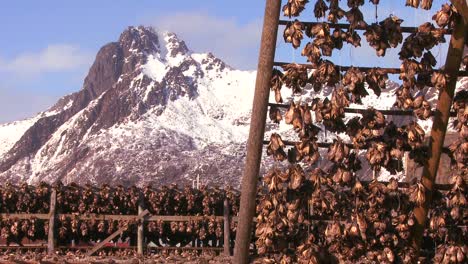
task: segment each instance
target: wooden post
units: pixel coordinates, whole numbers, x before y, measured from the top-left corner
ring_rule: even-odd
[[[55,248],[56,244],[55,235],[55,226],[56,206],[56,195],[57,197],[56,189],[52,189],[50,200],[49,222],[48,239],[48,244],[47,251],[49,255],[54,254],[55,254]]]
[[[227,198],[225,198],[224,203],[224,245],[223,243],[224,249],[224,253],[226,256],[230,256],[231,252],[230,253],[231,248],[230,243],[230,209],[229,202]]]
[[[137,233],[137,254],[140,256],[142,256],[144,252],[144,222],[145,218],[141,218],[138,222]],[[142,193],[140,192],[139,202],[138,209],[138,214],[140,215],[143,213],[144,209],[144,198]]]
[[[108,237],[99,243],[95,245],[92,249],[87,252],[86,255],[89,256],[93,255],[94,253],[100,249],[106,244],[119,235],[127,228],[125,227],[120,227],[120,228]],[[136,218],[135,220],[138,221],[142,219],[151,213],[147,210],[145,210],[139,214]]]
[[[452,4],[454,5],[458,12],[462,17],[464,19],[465,25],[468,24],[468,2],[465,0],[451,0]]]
[[[255,203],[257,191],[257,185],[263,146],[263,141],[267,111],[271,78],[275,53],[280,11],[281,7],[281,0],[267,0],[266,4],[263,28],[257,73],[250,128],[247,146],[247,154],[245,167],[242,180],[240,208],[239,217],[240,221],[236,235],[234,263],[239,264],[243,264],[248,263],[250,244],[253,224],[252,220],[255,214]]]
[[[413,246],[419,251],[422,240],[424,229],[426,225],[427,215],[432,199],[433,192],[438,170],[447,127],[458,76],[458,73],[462,58],[465,40],[465,34],[467,27],[462,18],[458,20],[454,28],[450,42],[444,70],[449,76],[447,86],[440,91],[435,113],[433,119],[433,124],[431,132],[429,145],[430,151],[430,156],[428,162],[424,165],[421,182],[426,188],[426,200],[424,204],[415,208],[414,213],[416,219],[416,223],[413,238]]]

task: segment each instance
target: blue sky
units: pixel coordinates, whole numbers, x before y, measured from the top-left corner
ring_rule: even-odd
[[[193,51],[211,51],[236,68],[247,69],[256,69],[265,0],[196,0],[165,1],[161,0],[82,0],[78,1],[48,0],[16,0],[3,2],[0,11],[0,25],[2,25],[2,39],[0,43],[0,123],[26,118],[49,107],[60,97],[80,89],[84,78],[99,48],[108,42],[115,41],[123,30],[129,25],[144,25],[153,26],[160,30],[169,30],[178,34]],[[345,48],[341,51],[335,53],[332,59],[336,64],[351,65],[387,65],[391,67],[399,67],[399,62],[396,55],[399,49],[389,52],[389,56],[382,58],[376,57],[374,51],[367,49],[363,38],[363,48],[357,49]],[[431,13],[404,7],[404,0],[382,0],[379,9],[379,21],[392,13],[405,19],[404,25],[418,25],[424,20],[429,20],[431,16],[445,1],[435,0]],[[281,41],[278,45],[277,60],[301,62],[300,49],[295,50]],[[374,8],[367,3],[363,11],[367,22],[374,22]],[[434,49],[433,54],[441,58],[440,66],[445,59],[446,45]],[[314,1],[312,0],[304,20],[314,20],[311,15]],[[280,38],[284,28],[279,28]],[[347,1],[341,1],[344,9]]]

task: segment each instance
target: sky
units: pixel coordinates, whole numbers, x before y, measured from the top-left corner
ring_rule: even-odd
[[[99,48],[108,43],[117,40],[121,32],[129,26],[145,25],[154,27],[158,30],[168,30],[176,33],[185,41],[190,49],[196,52],[212,52],[233,67],[244,70],[256,70],[263,19],[265,0],[196,0],[167,1],[163,0],[86,0],[74,1],[52,0],[16,0],[2,2],[0,13],[0,25],[2,25],[2,37],[0,43],[0,123],[23,119],[31,116],[50,107],[61,97],[79,90]],[[350,48],[348,44],[340,51],[335,51],[331,59],[336,64],[346,65],[399,67],[398,54],[399,48],[390,51],[386,57],[378,58],[373,50],[368,48],[363,37],[362,48]],[[434,0],[433,9],[429,12],[404,7],[405,0],[382,0],[378,8],[379,21],[391,14],[404,18],[404,26],[416,26],[429,19],[445,1]],[[304,62],[300,55],[301,48],[296,50],[281,40],[284,27],[279,27],[276,60]],[[363,12],[367,23],[375,22],[375,10],[367,1]],[[438,66],[443,65],[447,46],[442,45],[434,48],[433,53],[440,62]],[[309,21],[315,21],[312,14],[314,0],[311,0],[301,19]],[[347,9],[345,1],[341,1],[342,8]],[[303,45],[308,42],[305,38]]]

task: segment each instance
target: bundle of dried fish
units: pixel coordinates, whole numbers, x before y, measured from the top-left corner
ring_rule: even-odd
[[[395,107],[402,109],[409,110],[407,109],[412,109],[413,105],[413,101],[414,99],[410,91],[410,88],[402,86],[399,87],[399,88],[395,90],[396,100],[394,104]]]
[[[317,0],[317,1],[314,7],[314,16],[318,19],[326,16],[326,11],[328,10],[328,6],[325,4],[324,0]]]
[[[421,4],[420,5],[422,9],[429,10],[432,8],[432,4],[433,0],[421,0]]]
[[[270,107],[269,113],[269,117],[271,121],[277,124],[279,124],[282,119],[282,115],[280,109],[276,107]]]
[[[361,98],[366,96],[369,95],[365,88],[364,81],[365,83],[365,75],[357,68],[352,67],[348,69],[343,78],[342,83],[347,88],[347,92],[351,93],[351,102],[355,103],[362,104]]]
[[[412,202],[418,206],[422,206],[425,203],[426,199],[426,189],[424,185],[421,183],[419,182],[414,185],[410,187],[410,195],[409,197],[411,202]]]
[[[298,20],[296,18],[296,20],[287,24],[283,34],[284,41],[287,43],[292,43],[293,48],[297,48],[301,45],[301,41],[303,38],[303,33],[304,27],[302,23]]]
[[[353,174],[350,170],[343,166],[338,165],[334,165],[332,168],[331,172],[334,183],[338,184],[342,184],[342,183],[346,184],[351,182],[353,178]]]
[[[403,37],[402,32],[400,24],[404,21],[396,16],[392,15],[390,16],[379,23],[382,28],[384,32],[386,41],[387,41],[390,46],[390,47],[395,48],[403,41]]]
[[[441,29],[436,29],[431,23],[427,22],[419,25],[417,32],[409,35],[404,41],[401,50],[399,54],[401,59],[414,57],[417,58],[422,56],[424,50],[430,50],[436,45],[440,43],[444,43],[445,41],[444,35]]]
[[[459,16],[457,9],[451,4],[446,3],[442,5],[440,10],[431,18],[436,21],[437,25],[442,28],[446,27],[451,28],[453,28]]]
[[[295,17],[299,16],[301,12],[305,9],[305,5],[310,1],[308,0],[288,0],[288,2],[283,6],[282,10],[285,16],[290,17],[294,16]]]
[[[448,74],[441,71],[437,72],[434,72],[431,78],[431,82],[434,86],[436,88],[439,90],[441,90],[445,88],[447,84],[448,78],[449,77]]]
[[[321,55],[328,56],[332,56],[332,51],[335,47],[335,43],[334,39],[330,35],[330,31],[329,27],[327,23],[319,23],[307,28],[306,33],[309,37],[314,38],[313,42],[307,44],[303,50],[301,54],[307,57],[309,61],[316,65],[319,63]],[[320,54],[319,48],[321,50]]]
[[[456,119],[455,119],[453,124],[455,129],[459,132],[461,138],[468,139],[468,90],[461,90],[455,95],[453,105],[453,109],[456,113]]]
[[[330,1],[329,13],[327,18],[329,22],[333,23],[337,23],[338,21],[339,20],[343,18],[345,14],[345,11],[339,7],[339,1],[337,0],[330,0],[329,3]]]
[[[404,59],[400,67],[400,72],[399,79],[403,81],[403,87],[407,88],[411,88],[410,89],[414,87],[416,83],[416,76],[419,72],[421,67],[420,68],[420,64],[416,61],[412,59]]]
[[[383,27],[376,23],[374,23],[369,27],[367,28],[364,34],[365,37],[370,46],[376,50],[377,57],[378,56],[385,56],[386,49],[390,47],[386,38],[384,34],[384,30]]]
[[[406,0],[406,4],[404,5],[409,6],[414,8],[418,8],[420,3],[420,0]]]
[[[338,87],[333,90],[331,100],[326,98],[321,102],[316,102],[314,106],[314,101],[311,109],[315,109],[317,123],[318,122],[322,121],[325,128],[333,132],[339,132],[345,131],[345,126],[343,121],[344,115],[344,108],[349,106],[349,100],[346,92],[343,87]],[[319,110],[317,110],[316,106],[319,106]]]
[[[320,154],[318,150],[318,146],[316,142],[316,141],[307,140],[303,140],[295,144],[295,147],[288,152],[289,161],[292,162],[296,162],[303,161],[311,165],[315,164],[318,160],[320,158]]]
[[[468,168],[468,140],[460,138],[455,141],[449,146],[450,154],[451,160],[452,158],[452,163],[455,164],[455,168],[460,171],[467,170]]]
[[[311,234],[306,241],[306,242],[297,247],[298,263],[322,263],[318,260],[320,260],[320,251],[319,247],[315,244],[314,245],[315,237]]]
[[[364,0],[348,0],[347,3],[348,7],[351,8],[356,8],[360,6],[364,5]]]
[[[468,62],[468,55],[465,55],[462,61],[462,66],[464,66],[464,69],[467,70]]]
[[[332,93],[331,101],[330,101],[332,105],[330,114],[332,119],[333,118],[337,118],[344,117],[344,108],[349,106],[350,102],[348,97],[344,88],[340,86],[340,87],[335,88]]]
[[[323,38],[330,35],[330,29],[328,24],[326,23],[319,23],[311,26],[306,29],[306,34],[308,37],[315,38]]]
[[[384,128],[386,124],[385,120],[385,116],[379,111],[372,108],[369,108],[366,112],[362,114],[362,118],[360,120],[361,125],[365,128],[374,129],[379,129]]]
[[[468,251],[466,247],[466,245],[450,245],[442,244],[437,247],[435,256],[434,257],[433,261],[436,263],[452,263],[456,264],[460,263],[465,263],[468,258]]]
[[[339,28],[335,28],[332,33],[331,38],[333,42],[334,48],[338,49],[340,50],[343,46],[343,41],[346,40],[347,36],[347,35],[344,31]]]
[[[278,161],[282,161],[286,159],[288,157],[287,156],[284,150],[285,145],[279,135],[275,133],[274,132],[271,136],[270,141],[267,147],[267,154],[268,156],[273,155],[273,158]]]
[[[364,113],[362,118],[356,117],[349,120],[346,125],[346,133],[350,136],[353,143],[354,147],[359,149],[365,147],[369,141],[375,138],[382,136],[383,132],[382,128],[386,126],[384,125],[386,124],[384,115],[380,112],[370,107],[366,113]]]
[[[321,55],[320,48],[319,46],[311,42],[308,42],[304,48],[301,53],[302,56],[307,57],[307,61],[311,63],[313,65],[311,66],[316,66],[320,63],[321,59]]]
[[[353,30],[349,30],[346,32],[346,36],[345,41],[350,44],[354,46],[355,47],[360,47],[361,45],[361,38],[359,34],[355,31]]]
[[[350,29],[361,28],[363,28],[367,26],[367,24],[364,20],[363,14],[362,13],[359,9],[358,7],[352,7],[349,11],[345,12],[346,18],[350,25]]]
[[[381,92],[382,89],[386,89],[386,83],[388,79],[388,75],[387,72],[378,67],[377,68],[373,68],[368,71],[366,75],[366,81],[368,84],[369,88],[373,90],[375,94],[375,95],[380,96]]]
[[[275,94],[275,101],[278,103],[282,103],[283,101],[281,94],[281,90],[283,83],[283,79],[282,81],[283,75],[283,73],[279,70],[275,68],[273,70],[272,77],[270,83],[270,88]]]
[[[339,82],[339,73],[336,68],[336,67],[331,61],[327,60],[323,60],[322,62],[321,60],[319,67],[314,71],[309,79],[309,83],[311,83],[313,87],[315,92],[319,92],[323,86],[327,85],[328,86],[332,86],[332,87]]]
[[[430,103],[426,100],[425,99],[423,95],[419,95],[414,99],[413,104],[414,113],[419,119],[424,120],[425,120],[432,116],[432,107]]]
[[[302,93],[302,88],[307,84],[308,78],[308,72],[306,67],[302,65],[294,63],[291,63],[281,67],[285,70],[285,72],[282,79],[284,84],[289,88],[292,89],[293,93]]]
[[[406,133],[407,137],[407,142],[412,149],[415,149],[423,147],[424,140],[425,136],[425,133],[421,126],[416,122],[411,122],[407,125],[402,127],[401,129]]]
[[[420,62],[420,67],[417,78],[416,83],[416,87],[420,89],[424,89],[427,86],[432,86],[431,78],[432,78],[433,71],[433,67],[436,66],[437,62],[435,58],[430,51],[426,51],[428,52],[425,52]]]
[[[285,123],[288,124],[292,124],[294,129],[298,131],[302,129],[304,125],[303,120],[303,113],[300,105],[293,102],[292,101],[285,115]]]
[[[325,37],[316,37],[313,42],[313,44],[319,47],[320,47],[321,51],[323,56],[331,56],[334,48],[334,44],[333,40],[330,35],[326,35]]]
[[[372,169],[377,172],[380,171],[381,167],[385,167],[387,166],[389,161],[390,161],[390,152],[388,147],[385,143],[381,142],[373,142],[366,152],[366,158],[368,161]]]
[[[327,159],[335,163],[339,164],[344,162],[348,157],[350,153],[350,150],[348,146],[339,138],[335,139],[334,139],[333,143],[329,148],[327,154]]]

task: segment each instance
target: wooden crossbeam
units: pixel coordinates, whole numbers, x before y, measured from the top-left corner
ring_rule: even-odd
[[[414,111],[410,109],[411,110],[405,110],[393,109],[389,110],[379,109],[375,109],[375,110],[380,112],[385,115],[406,116],[412,116],[414,115]],[[344,112],[347,113],[364,114],[370,111],[368,110],[370,109],[349,108],[344,108]],[[268,105],[273,107],[284,108],[288,108],[291,106],[288,104],[269,103]],[[450,116],[452,117],[456,117],[457,112],[450,112]],[[432,111],[432,116],[435,112],[436,111]]]
[[[366,145],[360,148],[356,148],[353,144],[349,143],[345,143],[345,145],[351,149],[361,150],[365,150],[369,148],[370,147]],[[317,146],[320,148],[328,148],[333,144],[330,142],[317,142]],[[301,143],[298,141],[294,141],[282,140],[285,146],[294,146],[299,143]],[[450,151],[448,147],[443,147],[442,149],[442,153],[446,154],[450,154]],[[268,145],[270,141],[268,140],[263,140],[263,143],[264,145]]]
[[[334,28],[349,29],[351,24],[341,23],[317,22],[301,21],[300,22],[305,26],[312,26],[322,24],[328,24],[329,28],[332,29]],[[400,26],[402,33],[415,33],[418,31],[418,27],[408,27]],[[284,20],[280,20],[278,25],[287,25],[288,23],[292,23],[295,21]],[[357,30],[366,30],[370,28],[370,25],[362,27],[363,26],[358,26],[353,29]],[[452,34],[452,30],[448,29],[443,29],[443,33],[446,35],[450,35]]]
[[[138,215],[118,215],[96,214],[56,214],[58,218],[64,217],[69,218],[76,218],[83,221],[90,220],[106,221],[117,220],[130,221],[138,219]],[[152,221],[175,222],[202,221],[210,219],[223,220],[225,216],[201,216],[179,215],[153,215],[146,218],[145,217],[145,221]],[[29,219],[34,218],[44,220],[49,220],[49,214],[36,214],[18,213],[20,214],[12,213],[1,213],[0,216],[1,219]]]
[[[356,68],[363,72],[367,72],[376,67],[358,66],[349,66],[335,65],[335,68],[339,71],[346,71],[352,67]],[[400,68],[385,68],[381,67],[380,69],[385,72],[389,74],[400,74],[401,71]],[[317,66],[311,65],[313,64],[301,63],[295,63],[297,64],[308,68],[309,69],[317,69]],[[291,62],[274,62],[274,66],[279,66],[279,67],[287,65],[293,63]],[[468,76],[468,71],[464,70],[465,71],[458,71],[458,77],[464,77]],[[434,69],[433,72],[440,72],[443,70]]]
[[[99,243],[93,247],[90,251],[88,251],[86,255],[89,256],[93,255],[94,253],[100,249],[106,244],[119,235],[127,228],[125,227],[121,227],[116,231],[104,240]],[[136,220],[138,220],[142,219],[150,213],[149,210],[146,210],[139,214]]]

